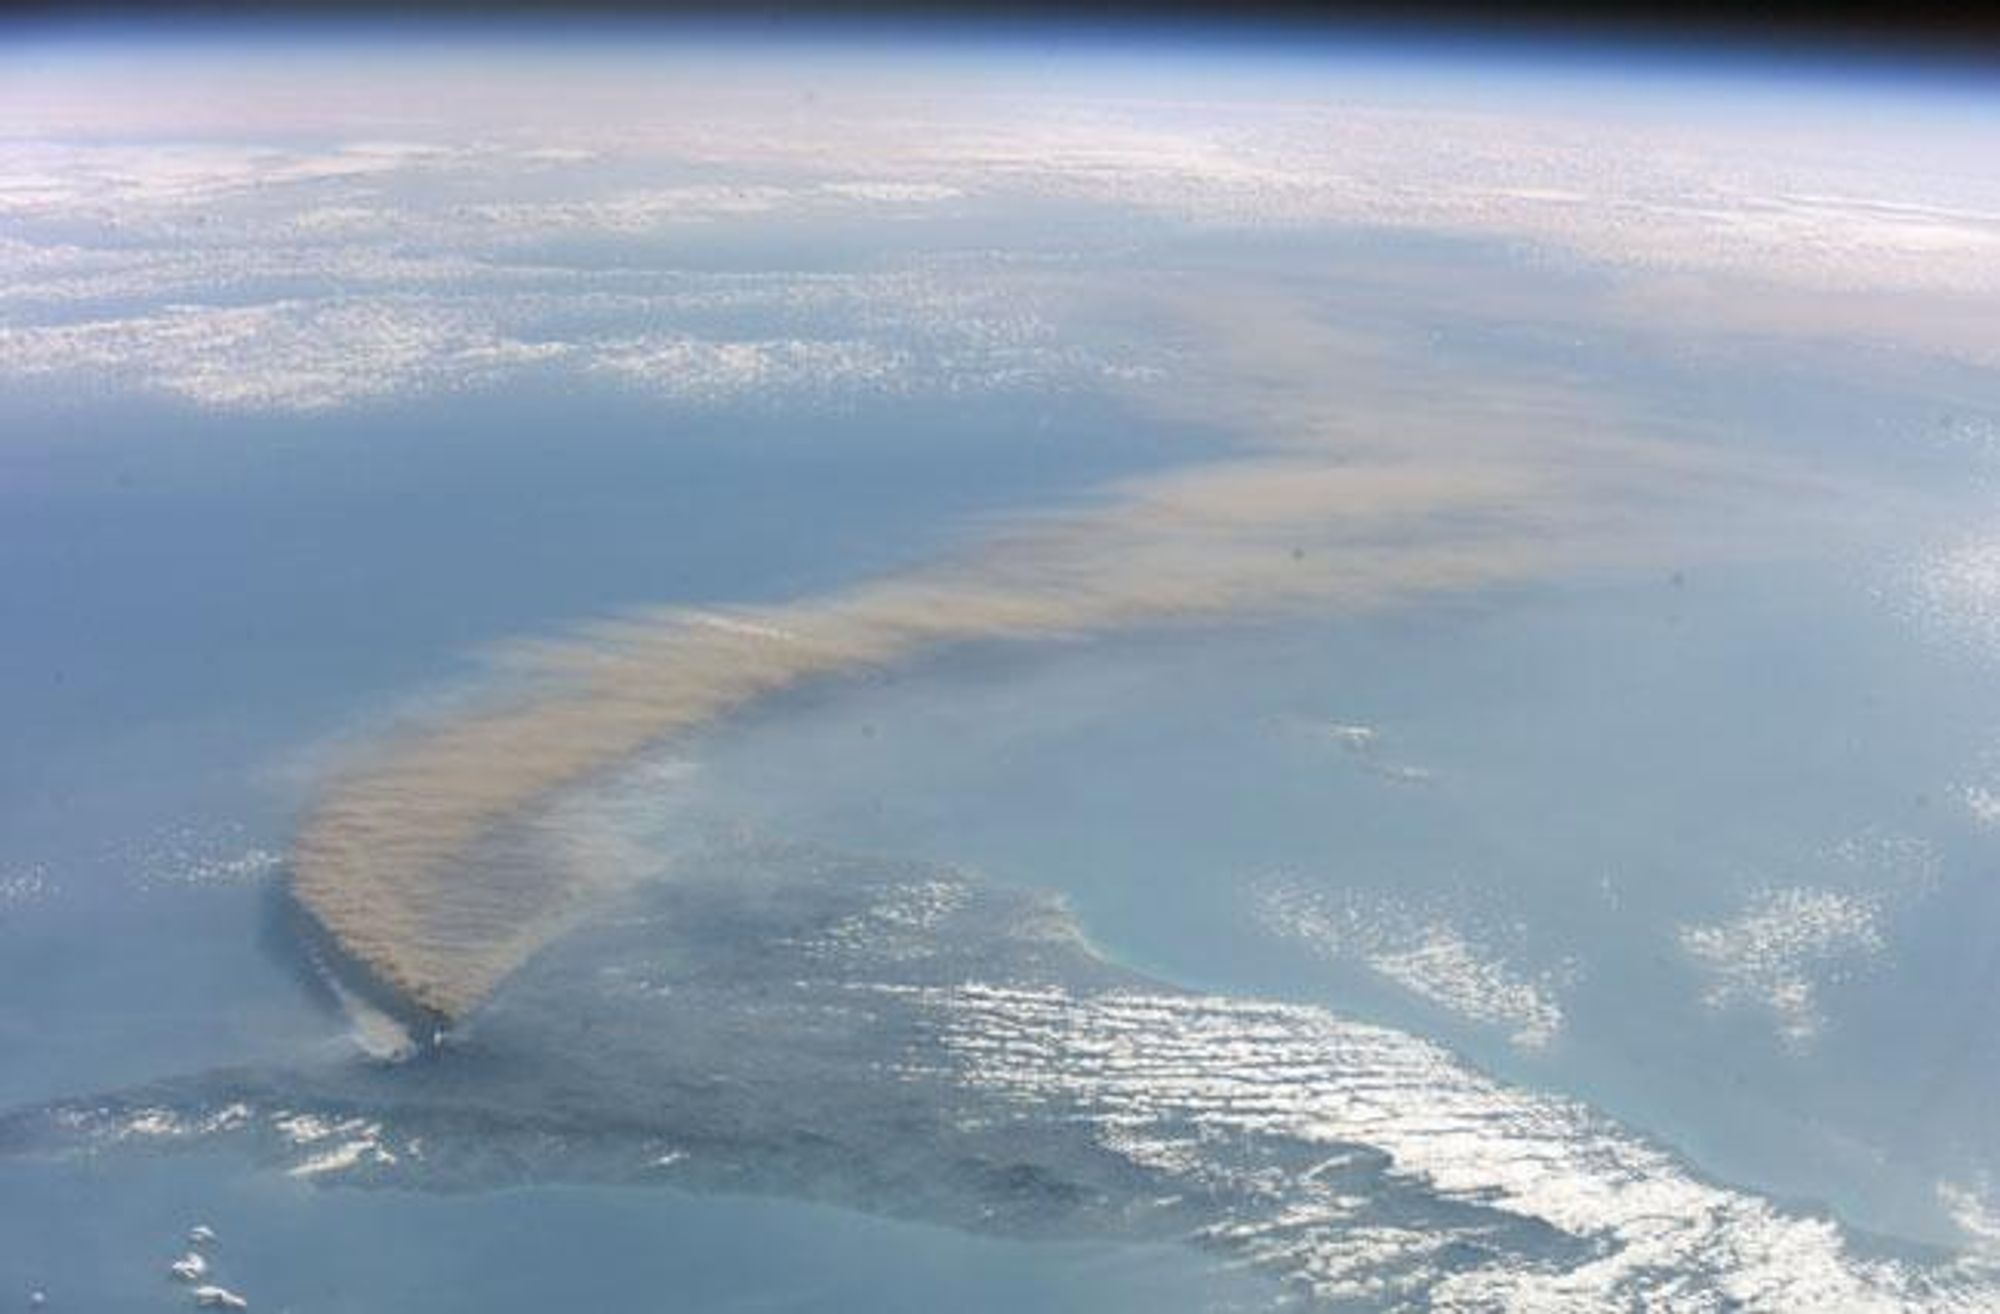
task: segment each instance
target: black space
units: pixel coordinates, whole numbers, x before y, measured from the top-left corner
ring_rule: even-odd
[[[1072,23],[1104,33],[1219,24],[1283,36],[1366,34],[1572,40],[1743,47],[1832,55],[1925,55],[1984,64],[2000,62],[2000,0],[1906,0],[1902,3],[1805,3],[1800,0],[1677,0],[1511,0],[1482,4],[1436,0],[1235,0],[1073,0],[1069,3],[1032,0],[758,0],[735,4],[678,0],[277,0],[152,0],[148,3],[85,3],[74,0],[0,0],[0,12],[34,25],[99,20],[168,25],[203,19],[272,22],[303,19],[453,20],[472,26],[517,20],[665,19],[719,23],[743,30],[881,23],[1010,28]]]

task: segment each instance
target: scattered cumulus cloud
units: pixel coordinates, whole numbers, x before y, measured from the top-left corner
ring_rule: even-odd
[[[506,340],[472,316],[421,300],[290,301],[248,306],[170,306],[157,313],[121,319],[0,330],[0,349],[15,372],[28,376],[62,374],[99,381],[120,380],[220,410],[319,411],[362,400],[439,387],[460,387],[506,369],[563,355],[564,347]]]
[[[1505,1030],[1513,1044],[1525,1049],[1544,1049],[1559,1037],[1565,1021],[1561,1000],[1578,973],[1574,962],[1538,969],[1523,967],[1490,942],[1490,936],[1446,912],[1383,895],[1355,890],[1318,891],[1293,880],[1269,883],[1256,895],[1260,918],[1272,932],[1301,942],[1326,958],[1358,964],[1429,1004],[1473,1024]]]
[[[717,401],[773,390],[791,394],[816,389],[883,391],[914,387],[910,354],[865,341],[820,342],[800,340],[718,341],[681,337],[657,337],[619,340],[603,344],[591,357],[590,369],[682,399]]]
[[[245,827],[237,824],[214,826],[176,826],[119,843],[110,852],[111,858],[126,870],[140,889],[214,889],[259,884],[281,870],[287,862],[283,852],[252,841]]]
[[[2000,791],[1983,785],[1969,785],[1958,792],[1968,813],[1978,825],[1989,828],[2000,826]]]
[[[310,412],[388,398],[480,386],[550,367],[688,402],[930,389],[966,391],[1130,376],[1127,365],[1059,345],[1027,279],[994,279],[991,270],[873,267],[837,272],[679,269],[670,257],[674,232],[761,219],[894,218],[964,196],[958,185],[816,170],[786,179],[634,185],[628,159],[594,171],[600,152],[570,145],[361,141],[306,152],[260,143],[105,144],[97,141],[0,141],[0,378],[41,379],[85,395],[109,389],[145,390],[221,410]],[[659,237],[666,260],[551,259],[551,242]],[[572,170],[558,191],[534,184],[536,169]]]
[[[2000,1255],[2000,1193],[1996,1193],[1993,1182],[1981,1173],[1971,1184],[1940,1181],[1935,1188],[1939,1203],[1966,1241],[1987,1255]]]
[[[457,228],[436,232],[436,215],[417,223],[380,204],[319,204],[263,222],[236,218],[233,232],[159,233],[152,245],[35,242],[0,234],[0,379],[43,380],[86,395],[112,388],[151,392],[216,410],[302,412],[487,385],[549,369],[693,404],[887,394],[954,393],[1131,382],[1147,377],[1148,364],[1125,349],[1065,343],[1038,280],[960,265],[814,272],[568,267],[506,252],[577,226],[601,234],[778,209],[796,188],[676,188],[606,201],[455,210]],[[932,188],[855,183],[824,193],[842,204],[895,208],[929,202]]]
[[[1703,1002],[1715,1009],[1753,1007],[1768,1013],[1782,1042],[1795,1052],[1809,1048],[1828,1024],[1818,1000],[1822,985],[1853,965],[1874,957],[1886,947],[1879,901],[1833,890],[1794,887],[1763,891],[1736,914],[1718,922],[1683,927],[1677,935],[1681,946],[1709,979]]]
[[[1909,591],[1921,618],[1940,635],[1990,648],[2000,645],[2000,539],[1962,542],[1943,547],[1916,565],[1915,587]]]
[[[0,909],[37,902],[48,897],[55,888],[46,865],[41,863],[0,865]]]
[[[598,344],[512,331],[505,302],[533,286],[546,301],[566,304],[636,279],[693,237],[731,237],[746,225],[835,222],[862,230],[933,212],[1004,217],[1045,201],[1165,224],[1439,232],[1484,237],[1652,281],[1722,277],[1805,292],[1925,295],[1934,306],[2000,292],[2000,186],[1947,143],[1911,150],[1892,136],[1856,133],[1841,153],[1801,149],[1787,127],[1747,118],[1727,133],[1637,116],[1572,116],[1370,103],[1204,103],[1198,115],[1164,102],[982,93],[912,102],[881,94],[846,97],[809,115],[750,93],[726,120],[655,85],[593,86],[597,109],[632,101],[630,116],[521,122],[496,105],[479,133],[383,131],[350,103],[352,90],[305,79],[288,105],[308,117],[324,92],[314,147],[195,133],[176,141],[173,96],[153,104],[125,142],[108,127],[0,141],[0,376],[69,374],[234,409],[315,410],[406,392],[473,386],[561,358],[593,379],[632,379],[679,396],[731,396],[730,378],[757,374],[765,387],[880,386],[888,354],[915,350],[926,380],[960,390],[1127,378],[1162,361],[1077,360],[1073,345],[1017,338],[1046,312],[1045,287],[983,267],[907,271],[902,289],[873,269],[855,277],[884,298],[810,334],[739,325],[717,334],[675,317],[699,278],[634,291],[647,305]],[[904,333],[939,329],[938,305],[956,279],[1004,287],[1012,305],[953,326],[933,345],[874,331],[892,319]],[[643,238],[647,251],[569,268],[550,264],[551,243]],[[633,337],[665,340],[665,371],[643,367]],[[1920,314],[1930,334],[1979,316]],[[1915,321],[1904,307],[1875,325],[1900,334]],[[696,356],[715,368],[707,382],[687,382]],[[802,272],[793,279],[807,299],[826,283]],[[719,273],[707,280],[716,297],[741,290]],[[1952,350],[1991,353],[1977,332]],[[839,341],[866,339],[865,365]],[[1760,296],[1760,316],[1786,299]]]
[[[0,373],[96,390],[118,386],[165,395],[219,411],[313,412],[376,400],[478,387],[536,370],[565,371],[689,403],[722,403],[750,396],[788,398],[961,392],[1034,386],[1058,389],[1142,377],[1143,369],[1110,355],[1061,346],[1049,321],[999,302],[996,292],[953,290],[913,277],[678,279],[654,292],[546,291],[538,278],[518,291],[470,295],[454,288],[430,294],[392,291],[394,270],[353,270],[382,291],[234,304],[172,302],[145,313],[0,325]],[[790,321],[807,333],[744,338],[727,332],[731,320]],[[689,325],[688,330],[632,334],[621,325],[665,318]],[[584,326],[552,335],[547,325],[566,319]],[[116,271],[92,275],[101,286],[120,280]]]
[[[1704,1004],[1717,1011],[1752,1009],[1768,1016],[1782,1045],[1795,1052],[1808,1051],[1832,1023],[1824,1008],[1823,990],[1869,968],[1887,950],[1889,933],[1899,911],[1932,892],[1941,878],[1943,860],[1927,840],[1899,833],[1866,830],[1814,850],[1786,868],[1780,881],[1753,883],[1735,911],[1714,921],[1685,924],[1675,933],[1679,946],[1705,977]]]

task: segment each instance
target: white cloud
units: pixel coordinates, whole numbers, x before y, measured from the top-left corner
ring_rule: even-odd
[[[210,205],[265,188],[379,177],[410,170],[450,165],[467,158],[468,152],[431,143],[357,141],[321,151],[301,151],[258,142],[154,142],[138,144],[16,140],[0,144],[0,215],[47,218],[59,210],[108,212],[114,209]]]
[[[820,189],[823,193],[848,199],[897,205],[920,205],[960,199],[968,194],[963,188],[946,184],[904,181],[853,181],[822,184]]]
[[[1939,1203],[1969,1243],[1989,1255],[2000,1254],[2000,1195],[1996,1195],[1991,1180],[1982,1174],[1971,1185],[1944,1181],[1938,1182],[1935,1189]]]
[[[798,393],[801,389],[884,392],[921,386],[913,377],[909,354],[863,341],[754,340],[721,342],[679,336],[614,340],[594,347],[589,368],[680,399],[706,402],[725,401],[762,392]]]
[[[808,113],[753,86],[722,109],[614,79],[589,88],[599,113],[524,123],[496,104],[475,124],[440,113],[393,126],[356,108],[351,87],[302,82],[286,106],[321,123],[286,139],[173,138],[200,108],[166,96],[144,119],[148,141],[119,141],[102,124],[91,134],[0,142],[0,372],[46,373],[58,367],[234,408],[315,409],[412,390],[465,386],[574,351],[596,376],[648,379],[676,395],[728,396],[730,377],[878,387],[902,364],[937,391],[1128,379],[1171,369],[1163,360],[1085,358],[1058,328],[1056,281],[1004,251],[907,260],[903,269],[755,280],[657,270],[683,243],[762,221],[872,223],[915,218],[935,205],[1015,223],[1038,202],[1103,204],[1114,226],[1062,255],[1102,280],[1104,248],[1138,211],[1178,224],[1389,230],[1479,236],[1622,272],[1638,320],[1670,322],[1672,307],[1757,326],[1850,333],[1987,359],[1995,352],[1976,301],[2000,290],[2000,184],[1955,146],[1858,131],[1837,151],[1780,123],[1748,117],[1727,133],[1640,115],[1568,116],[1433,105],[1122,101],[981,91],[914,101],[881,94],[848,96]],[[631,318],[560,346],[509,325],[510,301],[531,290],[558,319],[610,289],[631,297]],[[608,255],[591,269],[550,264],[550,240],[654,236],[644,260]],[[707,325],[688,322],[704,298],[712,309],[828,314],[845,322]],[[1906,298],[1854,305],[1697,291],[1722,285]],[[604,117],[624,97],[644,113]]]
[[[541,241],[553,236],[588,231],[615,234],[643,233],[673,223],[700,223],[776,212],[795,200],[795,192],[783,187],[748,183],[744,185],[696,185],[628,191],[596,199],[531,202],[509,201],[484,203],[457,209],[452,217],[465,225],[464,235],[473,241],[493,237],[520,242]]]
[[[1521,967],[1456,918],[1434,910],[1419,910],[1405,901],[1357,891],[1318,892],[1295,882],[1278,882],[1259,890],[1257,901],[1264,924],[1278,934],[1298,940],[1326,958],[1356,962],[1426,1002],[1475,1025],[1505,1029],[1512,1043],[1526,1049],[1543,1049],[1560,1036],[1565,1020],[1561,998],[1576,977],[1574,963],[1536,970]]]
[[[1885,945],[1882,904],[1878,897],[1801,886],[1762,891],[1737,915],[1715,923],[1683,927],[1677,935],[1681,945],[1710,978],[1703,1000],[1714,1009],[1752,1006],[1768,1012],[1782,1041],[1795,1051],[1808,1048],[1828,1025],[1817,998],[1820,985],[1841,967],[1879,955]]]
[[[313,411],[414,390],[463,386],[514,367],[562,355],[563,347],[506,340],[477,318],[423,301],[376,299],[279,302],[239,307],[169,306],[154,314],[69,324],[0,328],[0,354],[11,371],[26,375],[72,374],[98,381],[112,380],[169,393],[217,410]]]
[[[12,905],[21,905],[47,898],[53,887],[46,865],[39,863],[11,864],[0,868],[0,910]]]
[[[1984,827],[2000,826],[2000,791],[1983,785],[1970,785],[1959,791],[1967,811],[1978,824]]]
[[[157,257],[0,241],[0,362],[0,375],[51,378],[91,392],[108,386],[164,393],[220,410],[313,411],[381,398],[482,386],[528,370],[564,369],[691,403],[869,394],[949,394],[1024,387],[1059,388],[1142,377],[1146,364],[1063,343],[1032,281],[1014,283],[975,267],[824,274],[626,273],[485,264],[462,257],[399,252],[375,245],[254,248],[238,258],[209,246]],[[91,315],[91,309],[157,299],[143,310]],[[747,323],[787,330],[757,337],[732,331]]]

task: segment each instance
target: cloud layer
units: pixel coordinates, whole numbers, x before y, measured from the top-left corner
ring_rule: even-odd
[[[1190,69],[1174,95],[1132,85],[1129,68],[1032,89],[1005,59],[952,80],[915,58],[895,83],[825,58],[693,61],[672,79],[610,59],[497,66],[329,66],[297,50],[245,60],[186,52],[118,71],[26,52],[1,66],[0,375],[139,387],[226,409],[307,410],[486,382],[550,366],[697,400],[737,395],[747,371],[764,390],[918,390],[1095,381],[1128,361],[1093,359],[1048,330],[1050,269],[1099,276],[1134,246],[1166,232],[1392,233],[1500,243],[1533,267],[1616,276],[1616,313],[1625,332],[1694,327],[1831,338],[1995,364],[1988,310],[2000,287],[2000,188],[1986,164],[1994,107],[1905,97],[1889,105],[1806,86],[1780,106],[1743,90],[1689,85],[1675,97],[1600,90],[1559,105],[1512,102],[1436,71],[1344,82],[1338,69],[1280,99]],[[701,303],[825,308],[829,289],[848,304],[792,333],[722,331]],[[712,271],[706,253],[748,235],[770,254],[764,288]],[[833,274],[781,267],[831,234],[867,253],[867,267]],[[600,332],[538,333],[535,326],[586,315],[606,293],[626,298],[626,323]],[[955,268],[892,254],[919,231],[948,233]],[[1065,239],[1054,247],[1033,233],[1052,219]]]

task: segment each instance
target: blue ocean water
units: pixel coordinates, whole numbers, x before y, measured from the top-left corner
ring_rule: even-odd
[[[241,1162],[198,1158],[122,1165],[10,1165],[0,1176],[11,1236],[0,1271],[12,1299],[41,1289],[50,1309],[164,1310],[182,1299],[165,1267],[185,1251],[188,1228],[203,1223],[217,1232],[211,1275],[260,1304],[279,1309],[529,1310],[576,1304],[621,1308],[662,1304],[724,1311],[845,1309],[930,1310],[1256,1308],[1270,1299],[1267,1284],[1223,1269],[1184,1248],[1010,1241],[784,1200],[686,1195],[671,1191],[559,1187],[476,1196],[327,1191],[277,1176],[245,1174]]]

